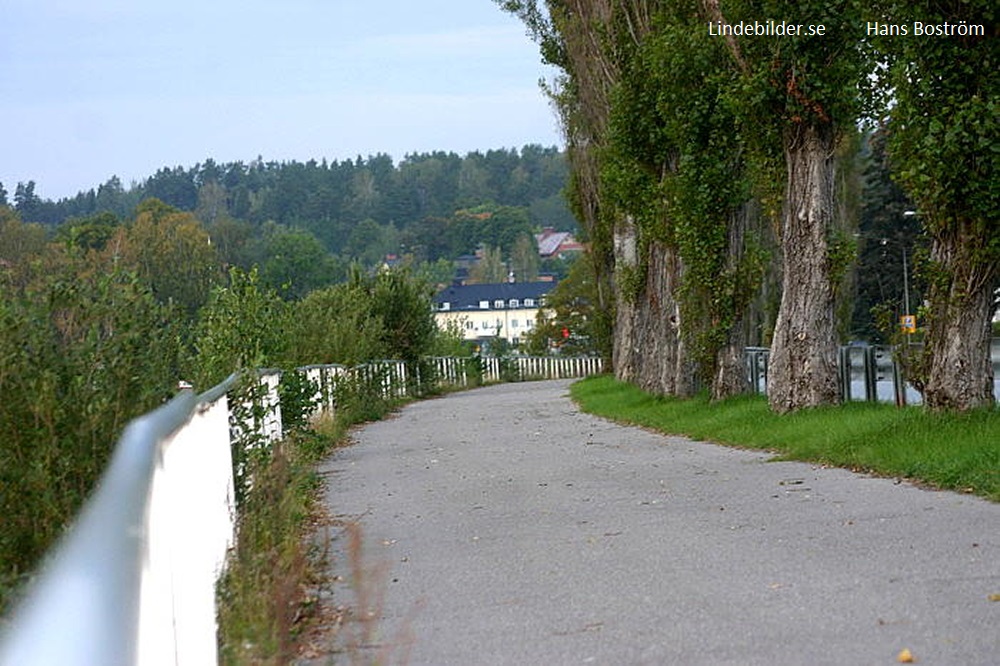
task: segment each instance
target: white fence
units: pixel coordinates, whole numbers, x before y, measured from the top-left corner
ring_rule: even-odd
[[[234,537],[237,480],[244,474],[233,454],[233,444],[251,440],[254,446],[266,446],[283,437],[279,390],[281,372],[261,371],[258,375],[257,404],[230,405],[230,392],[238,385],[236,375],[200,396],[186,390],[164,406],[129,423],[117,445],[106,473],[73,527],[48,559],[0,637],[0,666],[101,666],[217,663],[215,587]],[[599,359],[479,359],[427,358],[434,384],[461,386],[514,379],[580,377],[601,371]],[[402,398],[419,388],[419,376],[411,376],[402,361],[378,361],[351,368],[329,364],[299,369],[316,386],[313,401],[316,411],[336,409],[337,397],[348,379],[376,385],[384,398]]]
[[[486,357],[457,358],[453,357],[429,358],[437,383],[455,386],[467,386],[479,383],[493,383],[505,381],[521,381],[551,379],[578,378],[600,373],[604,370],[602,360],[597,357],[540,357],[515,356],[506,358]]]
[[[594,357],[517,357],[513,359],[517,366],[519,378],[523,380],[542,379],[558,379],[584,377],[602,372],[602,362],[600,358]]]

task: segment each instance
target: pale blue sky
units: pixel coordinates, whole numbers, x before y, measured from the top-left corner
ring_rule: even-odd
[[[18,181],[35,180],[37,195],[55,200],[94,187],[116,174],[126,186],[164,166],[191,166],[210,157],[218,161],[344,159],[386,152],[399,161],[408,153],[441,150],[457,152],[561,143],[555,117],[537,82],[551,76],[520,23],[486,0],[0,0],[0,179],[11,196]]]

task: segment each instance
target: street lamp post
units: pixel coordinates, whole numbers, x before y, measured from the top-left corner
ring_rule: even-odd
[[[910,309],[908,270],[907,256],[905,243],[902,248],[903,272],[904,300],[904,315],[909,318],[913,316]],[[907,210],[903,212],[903,217],[917,217],[918,213],[912,210]],[[908,326],[906,329],[907,337],[907,344],[909,344],[909,337],[913,327]]]

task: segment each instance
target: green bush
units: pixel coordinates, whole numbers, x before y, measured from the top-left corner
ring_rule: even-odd
[[[77,267],[69,266],[36,279],[24,290],[5,288],[0,301],[0,395],[4,396],[0,417],[0,516],[0,577],[6,581],[0,592],[0,608],[4,605],[7,590],[33,568],[81,506],[105,468],[120,431],[129,420],[155,407],[171,395],[178,381],[182,344],[174,310],[156,302],[149,290],[130,275],[116,271],[78,280]]]

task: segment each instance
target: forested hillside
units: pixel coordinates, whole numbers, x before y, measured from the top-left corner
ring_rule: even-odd
[[[247,266],[264,262],[266,257],[296,253],[303,257],[332,254],[340,272],[346,263],[356,261],[369,265],[383,260],[386,255],[408,255],[416,263],[450,259],[473,251],[480,245],[499,246],[508,256],[518,236],[548,225],[564,231],[577,229],[562,193],[569,175],[564,155],[559,149],[530,145],[518,150],[492,150],[464,155],[440,152],[410,155],[397,164],[386,154],[344,161],[217,163],[210,159],[191,167],[162,168],[144,181],[125,187],[116,176],[97,187],[60,201],[43,200],[35,193],[36,182],[18,183],[10,195],[0,184],[0,204],[10,203],[25,223],[40,223],[48,227],[102,225],[129,218],[141,202],[152,197],[194,216],[207,228],[225,263]]]

